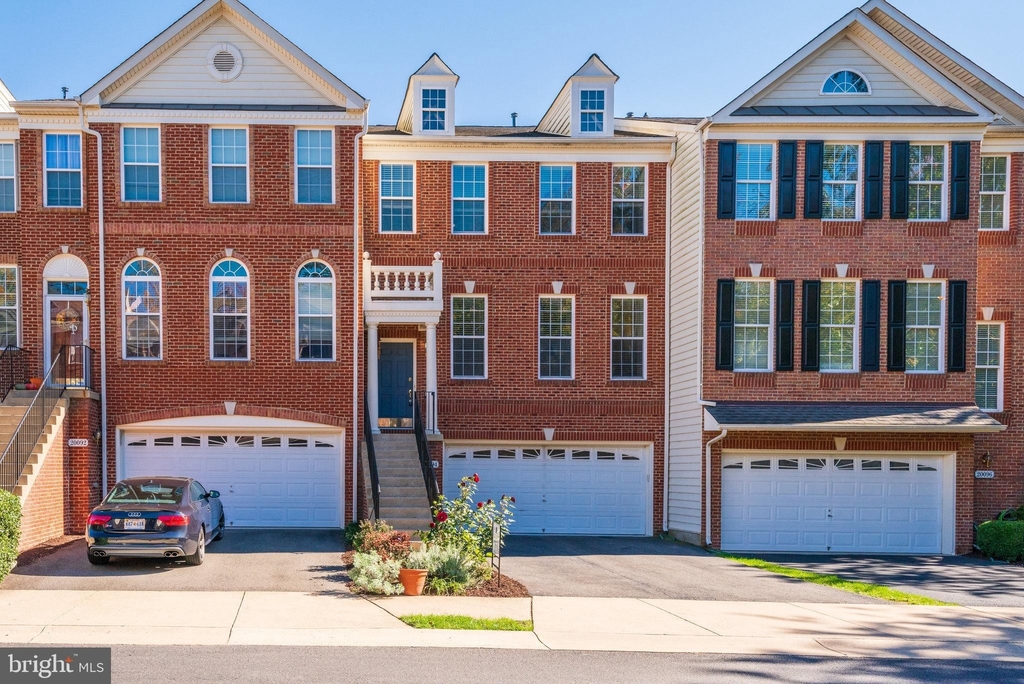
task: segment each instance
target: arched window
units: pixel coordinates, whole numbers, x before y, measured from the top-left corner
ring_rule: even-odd
[[[867,81],[859,74],[850,70],[843,70],[833,73],[824,83],[821,90],[822,94],[869,94],[870,90]]]
[[[249,275],[245,266],[237,260],[228,258],[219,262],[214,266],[211,276],[211,358],[215,360],[247,360],[249,356],[250,324],[249,289]]]
[[[149,259],[139,258],[130,262],[123,271],[123,359],[160,359],[162,355],[162,307],[161,274],[157,265]]]
[[[310,261],[300,267],[296,279],[297,357],[301,360],[334,360],[335,303],[334,298],[334,276],[330,267],[322,261]]]

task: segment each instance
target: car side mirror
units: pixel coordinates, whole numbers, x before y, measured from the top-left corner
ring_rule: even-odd
[[[219,491],[215,490],[210,490],[208,493],[208,497],[211,498],[218,498],[221,496],[220,495]]]

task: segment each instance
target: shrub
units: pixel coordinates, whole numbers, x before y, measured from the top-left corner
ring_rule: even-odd
[[[395,531],[389,524],[381,520],[376,521],[366,520],[361,522],[354,547],[358,552],[367,553],[376,552],[383,558],[387,560],[404,560],[410,553],[410,539],[408,533]]]
[[[433,545],[411,553],[404,567],[409,568],[424,569],[428,571],[427,588],[429,593],[447,595],[464,593],[467,586],[477,583],[481,574],[479,568],[482,564],[456,546],[447,546]]]
[[[356,549],[362,544],[362,534],[361,529],[364,521],[353,521],[346,525],[343,531],[346,546],[351,549]]]
[[[1003,521],[1024,521],[1024,505],[1020,506],[1021,507],[1007,509],[1001,512],[996,518],[996,520]]]
[[[10,572],[17,558],[18,546],[20,537],[21,509],[20,500],[12,494],[4,490],[0,490],[0,582]]]
[[[982,553],[994,559],[1015,562],[1024,560],[1024,520],[995,520],[982,523],[978,528],[976,538],[976,544]]]
[[[426,588],[426,593],[445,596],[446,595],[461,595],[465,594],[466,586],[453,580],[438,577],[428,578]]]
[[[382,595],[394,595],[403,593],[403,587],[399,582],[400,561],[385,559],[375,552],[365,553],[357,552],[353,559],[353,567],[350,573],[354,587],[358,590],[366,593]]]
[[[479,481],[479,475],[463,477],[459,484],[459,498],[450,500],[443,496],[438,497],[432,508],[435,521],[428,530],[420,533],[421,539],[428,544],[449,547],[454,546],[477,562],[482,562],[491,555],[492,539],[492,523],[497,521],[502,529],[502,546],[510,525],[513,521],[514,497],[502,496],[498,502],[491,500],[475,502],[474,499]]]

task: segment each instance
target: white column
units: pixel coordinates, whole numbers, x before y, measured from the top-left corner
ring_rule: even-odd
[[[431,412],[426,418],[427,426],[430,432],[437,432],[436,410],[437,406],[437,336],[436,331],[437,325],[433,323],[427,323],[426,328],[426,377],[427,405],[426,410]]]
[[[378,419],[379,403],[379,386],[378,343],[378,323],[369,323],[366,355],[368,368],[367,373],[367,401],[369,409],[369,419],[372,431],[375,435],[380,432]]]

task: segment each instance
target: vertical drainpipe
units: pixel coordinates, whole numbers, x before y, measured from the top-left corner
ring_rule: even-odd
[[[107,442],[108,419],[107,410],[107,354],[105,276],[105,234],[104,211],[103,166],[103,143],[101,134],[89,128],[85,120],[84,108],[79,98],[76,98],[79,110],[80,126],[83,132],[94,137],[97,143],[98,246],[99,252],[98,264],[99,292],[100,363],[101,447],[101,496],[105,496],[108,489],[108,465]]]
[[[666,167],[665,246],[665,293],[663,298],[664,304],[664,334],[665,338],[663,363],[665,379],[663,465],[663,520],[662,531],[666,533],[669,529],[669,478],[670,460],[669,455],[671,391],[671,325],[672,241],[673,234],[672,215],[672,188],[673,168],[677,153],[677,136],[673,134],[672,150],[669,162]]]
[[[360,322],[360,275],[361,257],[359,240],[360,234],[360,165],[361,161],[360,148],[361,140],[368,130],[368,117],[370,101],[366,99],[363,115],[363,129],[354,137],[354,184],[353,217],[353,327],[352,410],[353,423],[352,436],[353,472],[352,493],[353,509],[352,522],[358,519],[358,474],[360,458],[359,439],[360,424],[359,419],[360,401],[359,374]]]

